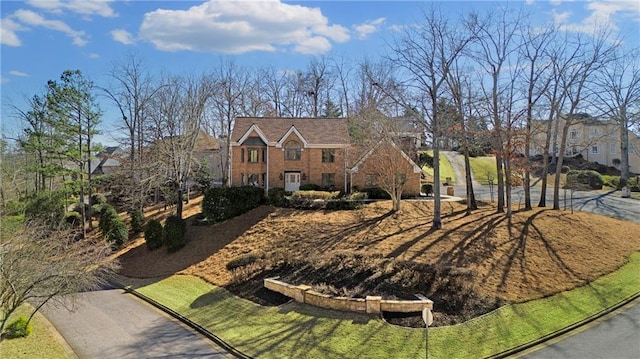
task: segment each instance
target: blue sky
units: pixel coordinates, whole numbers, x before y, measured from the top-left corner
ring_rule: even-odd
[[[131,52],[137,53],[150,67],[153,72],[163,71],[175,74],[208,72],[219,62],[222,55],[232,58],[240,65],[251,67],[273,66],[282,70],[303,69],[313,55],[341,56],[356,60],[366,57],[374,59],[387,52],[385,42],[391,39],[398,29],[419,21],[421,9],[432,2],[402,1],[231,1],[227,0],[173,1],[115,1],[61,0],[3,1],[1,5],[1,59],[0,88],[2,103],[2,131],[14,130],[16,126],[7,104],[11,102],[20,106],[25,98],[41,92],[48,79],[57,79],[65,69],[79,69],[97,84],[106,85],[106,74],[114,61]],[[588,31],[593,23],[609,21],[612,28],[622,34],[629,47],[637,47],[640,42],[640,1],[550,1],[530,0],[521,2],[513,1],[508,5],[530,12],[533,23],[542,24],[551,21],[577,31]],[[483,1],[440,1],[435,3],[448,14],[457,15],[473,9],[483,13],[506,3]],[[108,133],[112,110],[106,101],[102,106],[105,113],[103,131]]]

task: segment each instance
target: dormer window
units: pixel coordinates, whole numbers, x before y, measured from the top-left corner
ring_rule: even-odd
[[[291,140],[286,143],[284,147],[285,151],[285,160],[300,160],[301,158],[301,146],[298,141],[292,140]]]

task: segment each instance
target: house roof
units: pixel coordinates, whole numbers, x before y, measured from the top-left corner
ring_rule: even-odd
[[[401,149],[392,141],[386,140],[382,140],[375,144],[367,146],[361,145],[352,146],[353,152],[350,156],[348,164],[351,172],[358,172],[358,168],[373,152],[378,150],[383,142],[389,143],[393,149],[397,150],[401,155],[413,168],[414,173],[422,173],[422,169]]]
[[[278,142],[282,141],[286,134],[295,129],[309,145],[324,144],[349,144],[350,140],[347,130],[347,120],[344,118],[291,118],[269,117],[236,117],[234,128],[231,136],[232,142],[239,142],[254,125],[259,129],[269,143],[273,145]]]
[[[220,144],[218,140],[204,131],[200,130],[197,135],[194,146],[194,151],[199,152],[212,151],[216,151],[220,149]]]

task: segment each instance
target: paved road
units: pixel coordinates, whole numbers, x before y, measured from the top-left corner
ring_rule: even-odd
[[[186,327],[150,305],[119,289],[107,289],[80,294],[74,311],[70,313],[67,309],[48,306],[44,308],[43,313],[73,349],[80,359],[147,358],[234,358],[229,354],[217,347],[207,339],[196,334]]]
[[[557,358],[570,359],[593,359],[597,358],[620,359],[635,359],[640,358],[640,300],[636,300],[630,305],[624,307],[608,316],[597,321],[587,327],[570,333],[555,340],[550,343],[534,348],[534,352],[524,353],[516,357],[527,359],[553,359]]]

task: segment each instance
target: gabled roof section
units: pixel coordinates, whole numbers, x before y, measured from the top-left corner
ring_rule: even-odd
[[[422,169],[399,147],[392,141],[388,140],[381,140],[376,144],[368,148],[369,149],[361,148],[359,150],[361,154],[358,158],[350,167],[350,172],[357,173],[361,164],[380,146],[382,142],[386,141],[390,143],[392,147],[398,151],[401,155],[413,168],[413,173],[422,173]]]
[[[303,143],[303,147],[308,147],[309,145],[308,141],[302,135],[296,128],[296,127],[292,125],[290,129],[281,137],[274,147],[278,148],[282,148],[283,145],[285,141],[289,142],[287,141],[291,134],[295,134]]]
[[[250,133],[250,129],[254,129],[263,136],[262,140],[269,145],[274,146],[288,134],[294,128],[300,138],[305,140],[309,147],[315,147],[321,145],[330,145],[334,146],[343,145],[348,145],[350,141],[347,129],[347,118],[293,118],[271,117],[237,117],[234,126],[231,136],[232,143],[238,144],[248,137],[247,133]]]
[[[245,142],[250,135],[255,132],[258,136],[265,144],[269,144],[269,140],[268,139],[258,126],[254,123],[247,129],[237,141],[233,141],[240,145]],[[234,126],[233,136],[235,136],[232,138],[235,138],[236,131],[234,130],[238,127]],[[237,121],[236,119],[236,123],[237,125]]]

